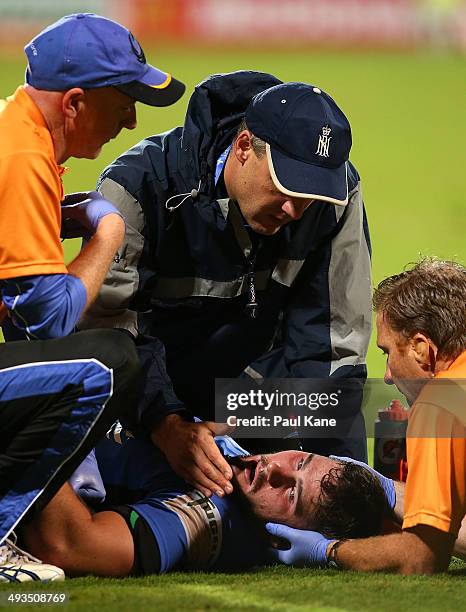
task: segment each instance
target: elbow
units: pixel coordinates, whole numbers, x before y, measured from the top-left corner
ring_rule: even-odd
[[[75,329],[77,321],[77,317],[73,316],[74,313],[70,313],[66,310],[51,310],[47,313],[40,313],[36,317],[34,311],[25,313],[21,318],[15,315],[14,320],[15,326],[29,338],[37,340],[45,340],[59,338],[70,335]],[[40,315],[45,315],[40,318]]]
[[[61,338],[70,335],[75,329],[76,323],[66,323],[52,322],[52,324],[48,325],[41,326],[29,331],[28,334],[31,337],[38,340],[45,340]]]
[[[62,569],[67,574],[71,573],[69,565],[71,551],[64,546],[57,543],[48,544],[41,547],[36,551],[42,562],[53,565]]]
[[[399,572],[405,574],[420,574],[431,575],[435,573],[444,572],[448,570],[449,565],[453,549],[454,537],[452,534],[446,533],[430,526],[421,524],[403,531],[403,560]]]
[[[44,340],[55,339],[70,335],[74,331],[74,326],[72,327],[67,327],[61,328],[53,327],[41,329],[34,332],[34,338],[40,340]]]
[[[430,575],[441,572],[447,571],[449,562],[441,562],[432,555],[416,555],[405,560],[400,569],[400,573],[404,575]]]
[[[29,526],[23,530],[23,536],[28,551],[33,555],[40,559],[43,563],[47,563],[63,569],[67,573],[68,569],[67,565],[70,558],[70,548],[64,540],[48,531],[33,528]]]

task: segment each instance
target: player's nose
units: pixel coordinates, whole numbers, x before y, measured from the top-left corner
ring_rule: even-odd
[[[292,471],[282,466],[278,462],[271,461],[267,466],[267,481],[269,485],[275,488],[292,484],[295,480]]]

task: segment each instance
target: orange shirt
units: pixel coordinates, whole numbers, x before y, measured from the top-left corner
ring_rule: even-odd
[[[466,350],[454,361],[448,369],[438,374],[434,380],[423,388],[411,411],[407,434],[407,454],[409,471],[406,489],[403,528],[413,527],[419,524],[428,525],[443,531],[457,535],[463,518],[466,513]]]
[[[52,138],[40,111],[23,87],[19,87],[13,96],[0,101],[0,133],[1,137],[0,164],[0,279],[6,279],[20,276],[67,273],[60,237],[61,219],[60,203],[64,196],[61,178],[64,168],[56,164]]]

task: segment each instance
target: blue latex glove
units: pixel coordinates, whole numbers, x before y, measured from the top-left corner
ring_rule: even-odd
[[[391,508],[394,509],[396,504],[396,493],[393,480],[384,476],[380,473],[365,463],[348,457],[330,456],[331,459],[333,459],[344,462],[349,462],[363,467],[369,470],[373,475],[377,477],[384,490],[386,496]]]
[[[77,495],[86,502],[92,505],[101,503],[105,500],[106,494],[105,487],[100,474],[94,450],[92,450],[74,472],[69,479],[69,483]]]
[[[62,216],[62,229],[61,234],[62,238],[82,237],[89,239],[95,232],[102,218],[109,214],[116,214],[123,218],[120,212],[109,201],[104,198],[96,191],[89,192],[79,192],[66,195],[61,204]]]
[[[306,531],[292,528],[285,525],[272,523],[267,523],[265,527],[268,533],[273,536],[287,540],[290,544],[290,548],[286,550],[282,550],[270,547],[269,550],[270,556],[276,561],[297,567],[326,567],[327,563],[327,548],[329,544],[335,540],[328,539],[319,533],[314,531]]]

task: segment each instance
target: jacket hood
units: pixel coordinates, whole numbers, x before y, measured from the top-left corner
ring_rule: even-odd
[[[250,101],[256,94],[282,82],[271,74],[253,71],[238,71],[236,72],[212,75],[197,85],[190,99],[182,134],[180,164],[185,180],[189,184],[195,176],[202,180],[202,192],[209,192],[213,185],[214,170],[217,157],[229,145]]]

